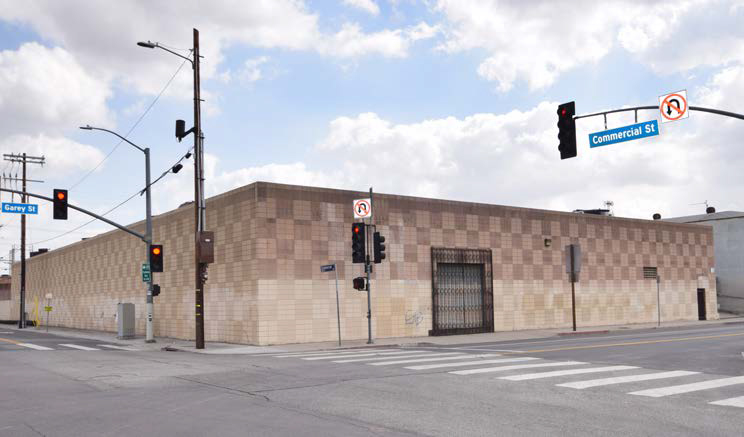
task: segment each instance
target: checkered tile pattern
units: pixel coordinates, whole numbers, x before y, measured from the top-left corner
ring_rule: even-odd
[[[564,271],[564,246],[580,243],[584,256],[580,281],[576,287],[578,325],[587,326],[656,321],[656,281],[642,278],[643,266],[656,266],[661,277],[662,320],[697,319],[697,288],[706,288],[708,318],[717,318],[713,258],[712,231],[709,227],[377,194],[374,198],[374,222],[387,239],[387,260],[375,266],[372,288],[373,329],[376,337],[427,335],[432,326],[431,247],[491,249],[493,261],[494,322],[496,330],[531,329],[571,326],[570,284]],[[210,266],[205,302],[208,340],[265,344],[336,340],[336,299],[333,273],[320,273],[319,265],[337,263],[339,280],[343,339],[366,338],[366,294],[352,289],[352,278],[363,275],[363,265],[351,263],[352,199],[367,197],[368,193],[263,183],[254,183],[208,200],[207,228],[215,232],[215,264]],[[48,292],[55,293],[53,324],[91,329],[115,330],[116,302],[136,302],[139,331],[144,331],[144,286],[139,279],[140,264],[145,258],[144,244],[117,230],[29,260],[29,301]],[[155,306],[156,334],[193,339],[193,208],[186,207],[155,217],[155,240],[166,245],[165,272],[154,277],[164,289]],[[17,264],[14,268],[14,294],[18,288]]]

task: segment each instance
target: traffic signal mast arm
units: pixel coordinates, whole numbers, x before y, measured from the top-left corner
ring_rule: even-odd
[[[110,220],[104,217],[87,210],[68,203],[68,208],[73,209],[102,221],[134,236],[145,242],[147,242],[144,235],[137,233],[137,232],[126,227]],[[54,199],[50,197],[14,190],[4,188],[0,188],[0,192],[7,192],[36,198],[48,201],[53,203]]]
[[[620,112],[644,110],[659,110],[658,104],[653,106],[642,106],[618,109],[588,114],[578,115],[574,115],[574,120],[595,116],[604,115]],[[688,108],[692,111],[706,112],[729,117],[740,119],[744,120],[744,115],[727,111],[710,108],[691,106]]]

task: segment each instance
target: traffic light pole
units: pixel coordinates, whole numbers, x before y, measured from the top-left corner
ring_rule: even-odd
[[[147,255],[145,259],[149,261],[150,252],[152,244],[152,223],[151,200],[150,148],[145,148],[144,151],[146,163],[146,226],[145,239]],[[151,270],[149,280],[147,281],[146,302],[146,309],[147,313],[146,326],[146,343],[154,343],[153,314],[154,307],[152,291],[153,289],[153,273]]]
[[[373,218],[370,218],[370,226],[365,226],[365,243],[367,247],[366,253],[365,268],[367,280],[366,285],[368,309],[367,313],[368,323],[368,339],[367,344],[373,344],[372,334],[371,311],[371,290],[370,279],[372,267],[370,260],[370,240],[371,240],[369,231],[372,227]],[[370,210],[373,211],[373,216],[374,218],[373,197],[373,190],[371,186],[369,190],[370,204]]]
[[[201,129],[200,94],[200,74],[199,33],[197,29],[193,29],[193,64],[194,110],[194,131],[195,199],[195,305],[195,349],[204,349],[205,345],[204,330],[204,275],[206,271],[206,264],[202,263],[200,249],[201,234],[205,227],[205,209],[203,163],[203,134]]]

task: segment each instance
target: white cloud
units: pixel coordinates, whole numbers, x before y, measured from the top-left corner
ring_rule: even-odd
[[[111,93],[106,81],[91,74],[67,51],[60,47],[48,48],[35,43],[25,43],[17,50],[7,50],[0,52],[0,117],[3,121],[0,130],[4,134],[32,131],[47,131],[61,129],[74,129],[82,122],[101,125],[110,125],[112,117],[106,102]]]
[[[378,15],[380,11],[379,7],[374,0],[342,0],[345,5],[357,8],[373,15]]]
[[[261,66],[268,62],[269,58],[265,56],[249,59],[244,62],[243,67],[238,75],[242,83],[252,83],[264,78],[264,74],[262,71]]]
[[[478,74],[488,80],[497,82],[500,92],[509,91],[518,81],[524,81],[533,91],[553,84],[560,75],[574,68],[599,61],[617,47],[627,50],[643,63],[663,74],[688,71],[699,66],[715,66],[744,61],[744,27],[740,25],[744,9],[734,7],[728,2],[717,0],[662,0],[651,2],[636,2],[628,0],[564,2],[537,0],[527,4],[519,1],[474,0],[439,0],[433,8],[444,16],[443,32],[447,36],[439,48],[450,53],[482,48],[488,54],[478,68]]]
[[[91,163],[98,163],[103,159],[103,155],[96,147],[79,143],[60,136],[49,136],[42,134],[32,136],[23,134],[17,134],[5,138],[0,141],[0,152],[5,153],[19,153],[24,152],[32,156],[45,156],[46,163],[44,167],[34,168],[34,176],[42,177],[46,174],[56,178],[70,175],[80,171],[90,170]]]

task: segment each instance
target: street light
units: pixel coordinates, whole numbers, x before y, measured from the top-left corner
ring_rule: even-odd
[[[199,33],[197,29],[193,29],[193,46],[192,50],[193,59],[176,52],[155,42],[137,42],[138,46],[151,49],[157,48],[172,54],[190,62],[193,70],[194,116],[194,126],[186,132],[184,122],[180,120],[176,122],[176,135],[179,141],[189,133],[194,133],[194,181],[195,199],[194,203],[195,211],[195,336],[196,349],[204,349],[204,302],[203,289],[206,278],[206,268],[211,259],[212,252],[210,248],[202,251],[202,247],[205,243],[212,244],[213,239],[204,232],[205,226],[205,214],[203,156],[203,142],[204,136],[201,129],[200,92],[200,72]]]
[[[114,135],[144,153],[145,157],[145,162],[146,186],[145,190],[146,194],[146,225],[145,240],[148,259],[149,259],[150,249],[152,245],[152,226],[151,203],[150,161],[150,148],[142,148],[133,143],[126,138],[113,131],[107,129],[94,127],[87,125],[79,128],[85,130],[97,130],[107,132]],[[153,276],[151,273],[147,286],[146,303],[147,309],[146,332],[146,343],[155,343],[153,335],[153,297],[152,293],[153,287]]]

